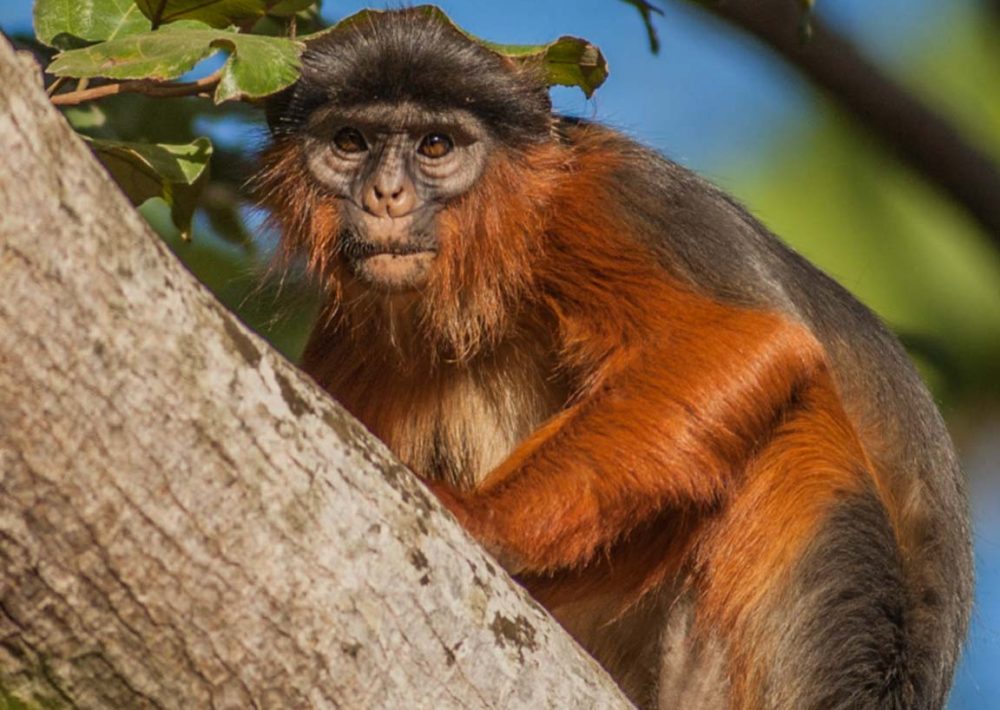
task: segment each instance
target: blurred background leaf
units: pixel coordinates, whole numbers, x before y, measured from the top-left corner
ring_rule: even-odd
[[[208,165],[212,152],[211,143],[203,137],[186,144],[141,143],[88,138],[87,142],[112,176],[134,205],[138,206],[153,198],[161,198],[170,209],[172,221],[184,239],[190,238],[191,224],[201,191],[206,182]]]

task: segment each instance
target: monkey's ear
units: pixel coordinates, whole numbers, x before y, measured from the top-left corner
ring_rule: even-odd
[[[276,137],[289,132],[289,121],[290,105],[294,95],[297,82],[275,94],[267,97],[265,101],[265,117],[272,136]]]

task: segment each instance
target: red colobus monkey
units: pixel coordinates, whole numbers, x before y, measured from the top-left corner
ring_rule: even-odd
[[[971,592],[970,535],[961,475],[942,418],[899,344],[875,316],[833,281],[781,243],[732,199],[684,169],[606,127],[553,116],[546,85],[534,70],[516,65],[417,10],[404,9],[336,30],[309,44],[298,84],[267,107],[274,137],[257,180],[258,195],[281,229],[288,253],[302,254],[328,291],[327,307],[307,346],[302,366],[432,486],[442,501],[611,673],[637,705],[663,708],[937,708],[944,705],[968,621]]]

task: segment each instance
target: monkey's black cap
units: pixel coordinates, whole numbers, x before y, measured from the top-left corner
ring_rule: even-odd
[[[267,102],[268,121],[274,135],[290,135],[299,131],[313,111],[325,105],[354,106],[378,101],[387,103],[412,102],[432,110],[463,109],[473,114],[504,142],[536,142],[550,135],[551,105],[547,87],[537,71],[517,66],[419,8],[375,14],[310,41],[302,57],[302,76],[296,84]]]

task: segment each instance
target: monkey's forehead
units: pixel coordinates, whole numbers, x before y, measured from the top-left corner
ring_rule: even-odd
[[[436,130],[445,130],[455,137],[469,141],[483,140],[489,137],[489,131],[473,113],[460,109],[435,110],[420,104],[408,101],[395,102],[377,101],[367,104],[344,106],[330,103],[318,108],[309,116],[305,130],[327,134],[341,126],[348,125],[359,129],[366,133],[408,133],[420,135]]]
[[[510,142],[543,140],[550,132],[551,106],[547,86],[536,71],[515,65],[440,22],[415,13],[399,11],[375,15],[368,21],[333,31],[309,43],[302,59],[302,76],[289,93],[275,99],[268,109],[274,131],[289,134],[302,130],[313,112],[333,104],[344,110],[375,105],[390,106],[403,104],[419,107],[430,114],[458,110],[472,114],[497,137]]]

